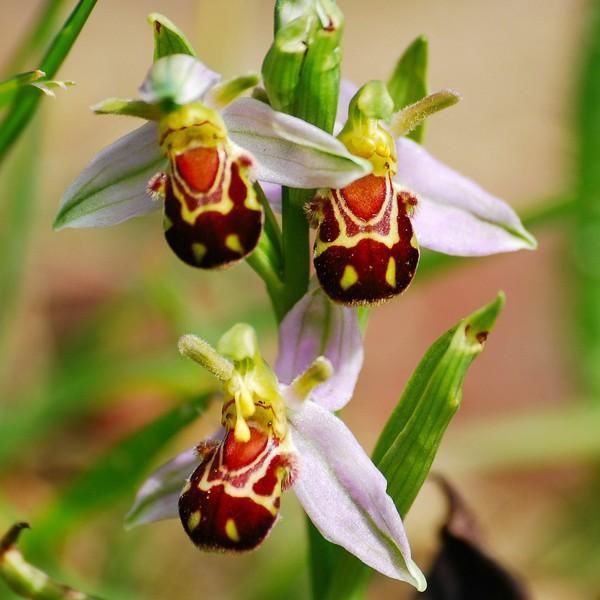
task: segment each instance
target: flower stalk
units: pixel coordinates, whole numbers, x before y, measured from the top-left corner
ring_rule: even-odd
[[[99,599],[55,581],[44,572],[27,562],[16,546],[19,537],[23,530],[29,528],[28,523],[17,523],[11,527],[7,533],[0,540],[0,578],[4,580],[14,593],[20,596],[34,600],[99,600]]]

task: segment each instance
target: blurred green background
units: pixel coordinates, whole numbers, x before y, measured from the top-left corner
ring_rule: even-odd
[[[176,340],[181,333],[194,332],[214,342],[233,322],[245,320],[260,330],[266,355],[276,356],[275,327],[262,286],[246,264],[218,274],[195,271],[179,263],[163,242],[159,217],[153,214],[110,229],[52,231],[51,224],[63,191],[96,152],[137,124],[132,119],[94,116],[87,107],[108,96],[133,96],[152,59],[152,35],[145,16],[152,11],[163,12],[186,32],[203,62],[230,77],[259,67],[272,38],[272,0],[100,1],[58,75],[78,84],[44,104],[0,170],[0,531],[17,519],[33,524],[22,545],[31,560],[64,580],[110,599],[233,599],[306,598],[307,592],[303,515],[291,493],[285,498],[281,521],[261,550],[239,557],[200,554],[174,521],[123,532],[122,518],[140,482],[156,465],[210,433],[219,419],[219,406],[210,405],[200,420],[181,403],[191,401],[200,413],[211,382],[200,369],[177,355]],[[343,416],[369,451],[418,361],[431,342],[458,320],[505,289],[509,302],[485,350],[468,375],[462,407],[448,433],[434,468],[456,482],[480,518],[490,550],[529,581],[535,599],[600,599],[600,480],[597,467],[600,450],[600,120],[600,58],[588,58],[596,2],[577,0],[396,0],[338,0],[346,16],[343,74],[358,83],[375,78],[387,79],[398,56],[417,35],[426,34],[430,43],[430,89],[450,87],[462,93],[462,103],[429,122],[425,145],[434,154],[512,204],[522,215],[541,214],[546,203],[561,209],[532,222],[541,247],[537,252],[424,265],[407,294],[373,311],[366,336],[366,360],[355,398]],[[427,567],[444,507],[436,487],[426,484],[408,517],[407,525],[419,565]],[[2,0],[1,64],[12,64],[14,52],[46,2],[30,0]],[[407,586],[377,577],[369,593],[372,599],[410,597]],[[55,0],[57,29],[73,3]],[[19,70],[36,68],[39,55],[33,55]],[[0,582],[0,599],[13,597]]]

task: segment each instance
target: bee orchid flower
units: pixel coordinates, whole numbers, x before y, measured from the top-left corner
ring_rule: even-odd
[[[359,89],[348,82],[342,82],[336,122],[336,133],[352,154],[371,162],[372,172],[342,188],[326,188],[319,190],[307,209],[312,223],[317,230],[313,254],[314,265],[319,281],[330,298],[345,305],[379,303],[403,292],[411,282],[417,268],[421,247],[455,256],[481,256],[537,247],[535,239],[523,226],[513,209],[503,201],[487,192],[474,182],[441,163],[406,135],[427,116],[458,101],[458,95],[449,91],[438,92],[394,114],[394,105],[385,84],[373,80]],[[275,209],[280,206],[280,193],[276,186],[268,185],[266,191]]]
[[[363,360],[362,340],[354,310],[333,303],[317,288],[302,298],[284,320],[280,329],[280,352],[274,373],[261,357],[252,328],[239,323],[223,336],[216,350],[195,336],[184,336],[179,343],[182,352],[200,362],[223,382],[222,433],[182,454],[156,471],[141,488],[127,519],[129,526],[178,516],[191,540],[201,549],[237,551],[253,549],[262,542],[278,518],[281,493],[291,487],[310,518],[326,539],[343,547],[371,567],[388,576],[411,583],[421,591],[426,585],[422,574],[412,559],[402,522],[392,499],[386,494],[386,482],[344,423],[334,413],[349,401]]]
[[[266,104],[255,99],[236,97],[259,82],[256,76],[245,76],[226,82],[194,57],[182,53],[162,57],[154,63],[140,89],[140,98],[136,100],[108,99],[93,107],[97,113],[135,116],[151,121],[122,138],[95,157],[65,193],[54,227],[94,227],[112,225],[163,207],[163,225],[167,242],[178,257],[190,265],[202,268],[225,267],[244,258],[255,248],[260,238],[264,215],[254,185],[257,179],[288,186],[309,188],[346,185],[370,171],[370,164],[348,152],[340,141],[302,120],[273,110]]]

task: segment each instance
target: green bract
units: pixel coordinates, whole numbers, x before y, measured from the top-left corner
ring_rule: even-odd
[[[471,363],[483,350],[485,341],[504,305],[505,296],[500,292],[494,301],[463,319],[436,341],[425,354],[409,381],[400,400],[382,432],[373,453],[373,461],[388,481],[388,491],[402,516],[406,515],[427,476],[436,455],[446,428],[460,406],[464,379]],[[331,548],[333,565],[329,598],[350,598],[365,586],[370,572],[364,565],[337,548]]]

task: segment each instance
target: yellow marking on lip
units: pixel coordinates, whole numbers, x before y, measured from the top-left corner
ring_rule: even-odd
[[[164,215],[163,220],[163,227],[164,231],[168,231],[173,225],[173,223],[171,219],[166,215]]]
[[[388,263],[385,276],[386,281],[390,287],[394,288],[396,285],[396,263],[393,257],[390,257]]]
[[[245,251],[241,243],[239,236],[236,234],[231,234],[226,237],[225,246],[232,251],[237,253],[241,255],[245,254]]]
[[[200,523],[201,519],[201,512],[198,510],[191,513],[188,519],[187,525],[190,532],[197,528]]]
[[[234,542],[239,542],[240,538],[235,521],[232,519],[228,519],[225,525],[225,532],[228,538]]]
[[[358,281],[358,274],[355,268],[351,265],[346,265],[342,276],[340,280],[340,284],[341,288],[345,291],[353,285]]]
[[[207,252],[207,248],[204,244],[200,243],[193,243],[191,248],[195,258],[197,262],[202,262],[203,259]]]

